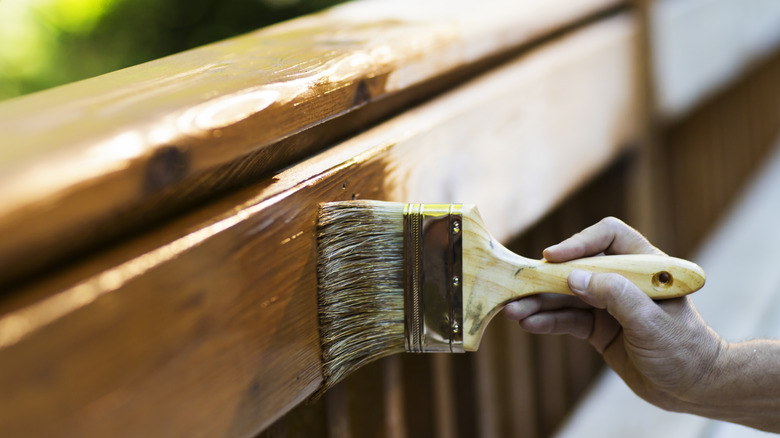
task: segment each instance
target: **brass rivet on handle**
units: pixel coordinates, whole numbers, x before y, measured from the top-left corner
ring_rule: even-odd
[[[669,272],[665,271],[662,271],[655,273],[652,279],[653,286],[656,288],[661,288],[665,289],[666,288],[671,287],[674,281],[673,276]]]

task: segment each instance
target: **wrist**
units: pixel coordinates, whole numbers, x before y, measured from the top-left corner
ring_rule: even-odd
[[[708,407],[715,402],[722,398],[724,394],[728,394],[729,390],[728,385],[732,382],[728,376],[732,373],[734,359],[731,344],[716,335],[717,337],[713,351],[711,355],[701,362],[701,373],[700,377],[692,386],[688,392],[681,397],[686,402],[691,404],[699,409]]]
[[[731,379],[725,378],[732,368],[731,345],[709,328],[705,333],[709,336],[704,336],[697,341],[697,348],[688,350],[687,354],[689,359],[686,368],[688,377],[682,381],[688,382],[675,387],[668,388],[661,397],[666,403],[656,403],[663,408],[677,412],[708,416],[708,412],[728,393],[727,382]]]
[[[780,386],[776,376],[773,372],[780,360],[780,341],[754,341],[731,344],[721,340],[721,345],[711,368],[700,382],[682,401],[682,411],[715,419],[733,422],[768,431],[780,432]]]

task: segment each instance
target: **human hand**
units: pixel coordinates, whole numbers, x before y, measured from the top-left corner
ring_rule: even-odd
[[[574,270],[567,280],[574,296],[544,294],[523,298],[506,306],[505,314],[508,318],[518,320],[521,327],[531,333],[567,334],[586,339],[603,355],[607,363],[639,396],[665,409],[687,411],[689,403],[698,403],[707,397],[705,381],[714,366],[720,350],[724,344],[718,335],[705,324],[688,297],[655,302],[638,288],[620,275]],[[544,257],[553,263],[602,254],[664,254],[646,240],[640,233],[615,218],[607,218],[566,240],[545,250]]]

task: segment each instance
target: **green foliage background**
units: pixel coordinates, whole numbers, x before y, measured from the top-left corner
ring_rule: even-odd
[[[281,21],[323,9],[345,0],[0,0],[0,100],[36,91],[130,66],[260,28]]]

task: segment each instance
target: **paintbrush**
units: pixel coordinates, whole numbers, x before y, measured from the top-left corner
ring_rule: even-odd
[[[508,250],[491,237],[475,206],[466,204],[408,204],[374,201],[347,201],[321,204],[318,227],[318,294],[324,382],[319,392],[323,392],[361,366],[382,357],[401,352],[453,352],[476,351],[487,324],[506,304],[521,297],[544,292],[571,294],[567,282],[568,274],[575,268],[599,272],[612,272],[622,274],[655,300],[679,297],[700,289],[705,282],[703,270],[692,262],[672,257],[655,255],[623,255],[590,257],[563,263],[553,263],[525,258]]]

